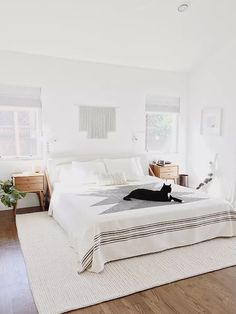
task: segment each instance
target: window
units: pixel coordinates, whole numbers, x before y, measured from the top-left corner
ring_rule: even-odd
[[[150,99],[146,105],[146,151],[153,151],[161,153],[173,153],[177,152],[178,148],[178,130],[179,108],[179,99],[173,98],[156,97],[151,102]]]
[[[40,140],[42,134],[41,111],[41,103],[36,105],[37,102],[33,98],[20,95],[18,97],[19,91],[17,89],[17,96],[12,97],[12,95],[9,96],[9,87],[8,90],[8,95],[4,94],[1,95],[1,87],[0,90],[0,157],[3,158],[26,158],[24,157],[40,158],[42,153],[42,146]]]

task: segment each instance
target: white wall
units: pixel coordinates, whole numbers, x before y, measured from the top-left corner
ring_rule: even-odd
[[[233,187],[234,182],[236,182],[236,97],[236,87],[235,83],[236,71],[236,40],[215,53],[206,60],[193,72],[189,75],[189,97],[188,120],[188,138],[187,143],[188,151],[187,158],[188,170],[190,174],[191,185],[196,186],[205,176],[208,172],[208,161],[212,160],[215,154],[219,153],[218,172],[219,170],[218,186],[222,192],[223,196],[230,197]],[[219,107],[223,108],[222,136],[204,136],[200,134],[201,110],[207,106],[212,107]]]
[[[145,95],[154,94],[166,96],[181,96],[181,111],[179,145],[179,152],[175,154],[162,156],[150,156],[150,158],[164,158],[169,159],[180,164],[181,170],[185,171],[185,158],[186,140],[185,136],[186,118],[186,75],[178,73],[109,65],[84,62],[78,62],[61,59],[6,52],[0,52],[0,84],[9,84],[42,87],[42,94],[44,129],[46,136],[56,140],[54,147],[54,153],[62,153],[77,152],[78,154],[123,152],[125,153],[144,152],[145,130]],[[109,138],[105,140],[88,140],[85,134],[78,132],[78,108],[73,104],[100,105],[117,106],[117,133],[109,133]],[[0,178],[7,178],[17,168],[23,169],[29,167],[28,163],[10,162],[0,161]],[[28,198],[18,206],[29,206],[37,203],[36,198]],[[133,133],[140,139],[135,143],[131,142]]]

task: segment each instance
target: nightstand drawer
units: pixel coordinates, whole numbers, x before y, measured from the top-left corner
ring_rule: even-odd
[[[13,182],[17,190],[24,192],[39,191],[43,191],[44,189],[44,175],[30,175],[28,176],[13,176]]]
[[[30,177],[16,177],[14,178],[15,182],[16,185],[21,184],[43,184],[44,180],[43,176],[32,176]]]
[[[15,184],[16,189],[23,192],[38,191],[43,191],[44,189],[44,184],[42,183],[17,183],[19,184]]]
[[[177,172],[177,167],[166,166],[164,167],[160,167],[159,170],[161,174],[164,173],[162,174],[166,173],[170,173]]]
[[[172,172],[168,173],[165,173],[161,174],[161,178],[164,179],[166,179],[177,178],[178,174],[177,176],[177,172]]]
[[[168,170],[166,169],[164,168],[167,168],[167,167],[163,168],[163,169],[160,169],[160,174],[162,177],[165,176],[170,176],[174,177],[178,175],[177,170],[176,166],[175,168],[173,167],[168,167],[169,168]]]

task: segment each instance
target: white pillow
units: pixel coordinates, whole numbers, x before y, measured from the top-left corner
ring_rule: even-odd
[[[71,174],[71,168],[72,166],[71,161],[70,163],[60,164],[56,166],[54,176],[54,181],[58,181],[60,182],[66,179],[67,179],[67,173],[70,172]]]
[[[104,162],[106,166],[107,172],[110,174],[112,174],[120,172],[124,172],[127,180],[130,181],[134,181],[139,180],[140,176],[140,171],[138,168],[135,158],[124,158],[122,159],[104,159]]]
[[[96,161],[81,162],[75,161],[72,162],[72,168],[73,176],[76,176],[78,181],[82,184],[85,184],[96,183],[98,174],[104,174],[106,173],[106,169],[104,164],[102,161],[98,161],[94,160]]]
[[[61,167],[60,170],[58,178],[60,183],[66,186],[73,186],[80,185],[79,182],[74,174],[72,170],[72,166],[70,163],[70,167],[66,166],[67,167]]]
[[[136,157],[133,159],[135,159],[138,170],[140,176],[144,176],[144,171],[142,166],[140,157]]]
[[[101,186],[106,185],[123,185],[127,183],[126,177],[124,172],[119,172],[121,173],[107,174],[99,174],[97,177],[97,185]]]

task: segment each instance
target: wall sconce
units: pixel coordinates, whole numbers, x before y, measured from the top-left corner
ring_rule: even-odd
[[[134,134],[133,134],[131,139],[133,143],[137,142],[138,141],[138,137]]]

